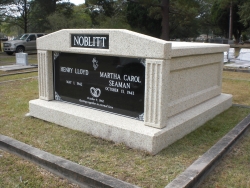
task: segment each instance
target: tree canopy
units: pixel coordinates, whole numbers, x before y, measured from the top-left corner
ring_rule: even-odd
[[[239,39],[243,32],[247,30],[248,29],[250,25],[248,19],[247,20],[247,15],[249,16],[249,12],[248,14],[243,14],[244,9],[242,9],[242,6],[245,6],[247,3],[243,0],[224,0],[220,1],[215,1],[212,6],[211,11],[212,19],[214,23],[220,30],[220,35],[225,37],[229,37],[229,22],[230,8],[232,8],[232,33],[237,42]],[[242,14],[242,16],[239,15]]]
[[[250,7],[250,1],[246,1],[248,2],[244,2],[240,5],[239,6],[239,14],[241,23],[243,23],[246,27],[250,25],[250,12],[249,14]]]
[[[142,1],[130,0],[128,8],[128,22],[134,27],[139,26],[139,28],[144,30],[144,32],[149,32],[153,36],[159,37],[166,40],[177,38],[185,38],[196,37],[198,34],[199,22],[197,18],[199,17],[201,7],[200,3],[196,0],[164,0],[160,1],[156,0],[152,1]]]
[[[242,33],[246,32],[250,25],[250,15],[249,11],[250,5],[250,1],[240,0],[149,0],[86,0],[84,4],[76,6],[68,0],[0,0],[0,26],[2,32],[10,33],[13,29],[17,32],[51,32],[65,28],[124,28],[167,40],[178,38],[188,40],[196,37],[201,34],[212,34],[224,37],[228,37],[229,27],[230,7],[232,2],[233,34],[234,38],[238,40]]]

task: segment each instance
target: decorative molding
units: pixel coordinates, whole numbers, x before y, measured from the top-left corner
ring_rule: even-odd
[[[138,59],[140,60],[140,63],[144,65],[145,68],[146,63],[146,59],[142,58]]]
[[[52,53],[49,51],[43,51],[39,50],[37,55],[38,57],[38,69],[39,87],[39,98],[45,100],[52,100],[54,99],[53,88],[53,77],[52,58]]]
[[[53,52],[53,57],[54,61],[59,57],[60,53],[61,52]]]
[[[59,101],[63,101],[62,100],[59,94],[55,91],[55,100]]]
[[[158,127],[160,126],[161,117],[161,99],[162,91],[161,93],[162,81],[162,75],[163,61],[158,61],[156,60],[154,61],[151,60],[146,62],[146,81],[145,88],[147,88],[146,93],[145,100],[145,104],[144,108],[145,112],[144,121],[145,119],[145,124]]]

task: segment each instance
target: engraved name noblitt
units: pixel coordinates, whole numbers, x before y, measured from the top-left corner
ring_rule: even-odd
[[[73,36],[73,46],[90,47],[95,47],[99,48],[97,47],[105,48],[107,43],[106,41],[108,40],[107,37],[101,37],[95,36],[97,37],[91,36]]]

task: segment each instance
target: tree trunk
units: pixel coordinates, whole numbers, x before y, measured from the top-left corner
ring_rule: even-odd
[[[162,14],[162,28],[161,39],[166,40],[170,40],[169,33],[169,0],[162,0],[161,12]]]
[[[28,26],[26,25],[28,25],[27,21],[28,23],[27,13],[28,15],[27,10],[27,0],[24,0],[24,33],[27,33],[28,31]]]
[[[232,17],[233,13],[232,10],[233,12],[233,5],[232,0],[230,6],[230,10],[229,25],[229,39],[232,40],[233,30],[233,15]]]
[[[52,12],[53,14],[56,10],[56,5],[57,1],[60,1],[58,0],[52,0]]]

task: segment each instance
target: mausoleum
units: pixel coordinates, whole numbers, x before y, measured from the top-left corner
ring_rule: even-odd
[[[194,43],[165,41],[127,30],[99,29],[64,29],[37,39],[39,78],[39,98],[29,102],[30,115],[43,120],[55,123],[59,125],[91,134],[98,137],[120,143],[124,143],[129,147],[147,151],[150,153],[155,154],[182,137],[191,132],[206,122],[230,107],[232,103],[232,95],[221,93],[224,52],[229,50],[229,45],[219,44]]]

